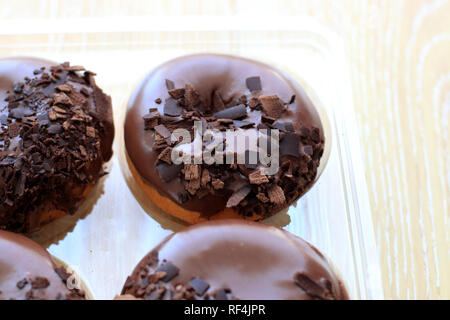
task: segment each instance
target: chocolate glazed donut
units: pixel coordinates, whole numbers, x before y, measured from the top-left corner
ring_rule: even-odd
[[[125,123],[125,142],[130,168],[138,184],[149,198],[164,211],[188,223],[195,223],[209,219],[238,218],[257,220],[269,217],[287,207],[307,191],[314,182],[323,151],[324,137],[321,122],[317,111],[300,86],[279,71],[263,63],[234,56],[207,54],[197,54],[174,59],[156,68],[148,74],[131,96]],[[274,175],[261,174],[261,164],[218,165],[195,164],[175,165],[171,162],[171,153],[176,144],[169,137],[176,128],[185,128],[192,131],[193,121],[201,121],[207,129],[238,129],[244,132],[266,129],[278,129],[280,133],[280,170]]]
[[[61,299],[76,300],[85,299],[85,294],[82,290],[74,288],[68,289],[67,282],[71,275],[64,267],[58,267],[48,252],[36,243],[26,237],[6,231],[0,231],[0,300],[6,300],[13,299],[18,300],[29,299],[50,300]]]
[[[279,228],[259,223],[237,220],[222,220],[211,222],[201,223],[171,235],[142,259],[124,285],[122,294],[140,299],[256,299],[287,300],[331,299],[342,300],[349,298],[342,283],[321,253],[307,242]]]
[[[68,63],[58,64],[47,60],[32,58],[7,58],[0,61],[0,229],[28,233],[37,230],[43,225],[68,213],[74,213],[83,199],[87,196],[103,173],[103,165],[112,155],[112,143],[114,135],[111,100],[95,83],[94,74],[79,66],[72,66]]]

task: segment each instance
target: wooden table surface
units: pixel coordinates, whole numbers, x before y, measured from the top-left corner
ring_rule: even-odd
[[[421,1],[411,0],[361,1],[303,1],[289,0],[269,1],[207,0],[185,1],[105,1],[12,1],[0,0],[0,56],[44,54],[62,56],[72,53],[89,54],[101,49],[103,53],[124,50],[132,50],[145,46],[154,50],[171,42],[183,40],[189,50],[208,51],[208,44],[196,48],[196,40],[201,37],[229,52],[235,47],[244,47],[251,38],[244,37],[235,23],[265,25],[264,35],[254,31],[254,37],[266,36],[269,41],[284,38],[288,30],[270,31],[270,25],[284,21],[283,17],[290,21],[307,16],[337,34],[343,43],[349,64],[355,112],[357,116],[376,238],[380,259],[385,297],[389,299],[450,299],[449,223],[450,177],[450,58],[450,0]],[[114,82],[107,88],[113,91],[113,98],[125,99],[132,86]],[[139,32],[138,27],[143,22],[164,25],[164,31]],[[174,21],[185,25],[182,32],[171,32]],[[199,35],[195,28],[210,30]],[[115,59],[110,54],[104,59]]]

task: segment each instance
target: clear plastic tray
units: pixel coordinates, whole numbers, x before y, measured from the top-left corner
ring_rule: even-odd
[[[41,56],[58,61],[69,60],[76,64],[82,64],[98,73],[97,81],[113,99],[116,133],[113,158],[108,165],[110,174],[104,177],[88,200],[75,216],[58,220],[31,237],[47,246],[52,254],[63,261],[79,274],[96,299],[110,299],[120,292],[126,278],[141,258],[165,237],[182,226],[169,219],[156,208],[147,202],[134,183],[126,163],[123,139],[123,125],[127,100],[133,88],[151,68],[171,58],[188,53],[203,52],[231,53],[257,59],[276,66],[301,83],[310,97],[318,107],[323,118],[326,131],[328,161],[316,184],[288,211],[265,221],[270,224],[278,225],[312,243],[326,255],[341,275],[352,299],[383,298],[378,254],[375,242],[355,116],[353,112],[351,86],[343,48],[338,36],[310,22],[304,21],[293,26],[284,26],[283,36],[274,36],[274,31],[241,30],[237,39],[225,36],[218,31],[199,31],[196,37],[189,40],[179,31],[173,40],[161,41],[165,37],[173,37],[176,31],[153,30],[138,33],[131,30],[126,32],[89,35],[94,45],[83,45],[77,36],[66,37],[54,50],[46,44],[23,44],[17,49],[11,50],[11,54]],[[227,39],[219,42],[210,39]]]

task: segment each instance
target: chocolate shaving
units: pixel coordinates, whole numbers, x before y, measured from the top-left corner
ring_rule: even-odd
[[[181,170],[182,169],[182,165],[173,165],[175,164],[170,165],[164,162],[162,162],[156,166],[156,168],[161,179],[166,182],[169,182],[178,176],[178,174]]]
[[[250,77],[246,79],[246,85],[248,89],[252,92],[254,91],[258,91],[262,90],[261,80],[259,76],[253,76],[255,77]]]
[[[50,284],[49,280],[47,278],[41,277],[36,277],[31,281],[31,285],[33,289],[43,289],[47,288]]]
[[[154,128],[157,134],[166,139],[171,137],[171,132],[162,124],[155,126]]]
[[[180,116],[182,111],[182,109],[179,105],[177,101],[173,99],[168,99],[165,101],[164,110],[164,114],[170,116]]]
[[[235,120],[234,119],[233,124],[238,128],[246,129],[251,128],[255,126],[255,123],[249,121]]]
[[[214,296],[215,300],[230,300],[228,299],[227,290],[223,289],[219,289],[215,292]]]
[[[268,189],[268,194],[270,202],[274,203],[276,205],[281,205],[285,203],[286,201],[284,192],[281,188],[281,187],[277,185],[274,185]]]
[[[200,103],[200,96],[198,92],[191,83],[187,83],[185,87],[185,93],[184,97],[188,108],[192,110],[193,109]]]
[[[240,189],[232,194],[230,198],[228,200],[226,206],[228,208],[232,207],[236,207],[240,202],[244,200],[246,196],[250,193],[251,189],[249,186],[245,186]]]
[[[288,103],[289,104],[291,104],[295,102],[296,97],[295,93],[294,95],[292,95]]]
[[[264,184],[269,182],[269,180],[266,175],[261,174],[261,172],[260,170],[256,170],[248,175],[249,180],[251,184],[255,184],[257,185]]]
[[[196,180],[200,178],[200,166],[196,164],[186,164],[184,165],[184,169],[185,179],[188,180]]]
[[[176,88],[178,89],[174,89],[168,90],[169,95],[174,99],[178,100],[179,99],[183,97],[185,93],[185,89],[183,88]]]
[[[312,154],[313,156],[313,147],[309,145],[305,145],[307,146],[303,146],[302,149],[303,154],[306,154],[311,156]]]
[[[216,90],[213,95],[213,107],[216,111],[225,109],[225,106],[222,98],[218,92]]]
[[[17,283],[16,285],[19,290],[21,290],[28,284],[28,280],[25,278],[23,279],[18,282]]]
[[[171,90],[175,88],[175,86],[174,82],[168,79],[166,79],[165,82],[167,90]]]
[[[262,105],[262,107],[265,113],[270,117],[277,119],[282,115],[285,110],[282,102],[277,95],[263,95],[259,97],[259,99]]]
[[[163,272],[165,273],[161,280],[164,282],[167,282],[171,280],[176,277],[179,273],[179,268],[174,265],[169,261],[167,261],[157,268],[156,272]]]
[[[328,289],[323,287],[311,279],[309,276],[302,272],[297,272],[294,276],[294,280],[297,285],[307,294],[313,298],[324,300],[334,300],[335,298],[332,293]]]
[[[172,164],[171,156],[172,152],[172,148],[171,147],[167,147],[159,154],[157,159],[163,161],[168,164]]]
[[[257,199],[263,203],[265,203],[269,202],[269,198],[263,193],[261,192],[256,195]]]
[[[201,180],[201,185],[202,187],[206,187],[209,182],[211,181],[211,177],[209,173],[208,169],[205,168],[204,170],[203,168]]]
[[[231,119],[233,120],[243,118],[247,116],[247,111],[245,105],[241,104],[240,105],[225,109],[214,114],[215,119]]]
[[[203,296],[210,286],[207,282],[204,281],[199,278],[193,278],[189,283],[195,291],[199,296]]]
[[[280,143],[280,155],[283,156],[289,155],[290,156],[299,157],[300,155],[300,136],[295,133],[286,133]]]
[[[154,129],[159,123],[161,117],[158,111],[151,111],[143,117],[145,124],[145,130],[147,130]]]
[[[211,184],[212,184],[212,185],[215,190],[219,190],[223,189],[225,184],[224,183],[224,182],[218,179],[214,179],[216,180],[213,180]]]

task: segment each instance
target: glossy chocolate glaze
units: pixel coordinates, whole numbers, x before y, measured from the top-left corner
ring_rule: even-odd
[[[276,94],[284,101],[289,101],[292,95],[296,94],[296,100],[278,120],[282,122],[291,122],[297,132],[303,124],[308,127],[315,126],[323,132],[319,116],[312,103],[298,84],[281,72],[263,63],[235,56],[210,54],[199,54],[181,57],[170,61],[152,70],[136,89],[129,100],[128,109],[125,124],[125,142],[128,155],[133,165],[144,180],[154,187],[163,195],[168,197],[186,209],[198,212],[208,216],[225,208],[227,197],[216,195],[210,195],[205,199],[193,198],[186,202],[181,202],[179,195],[186,191],[178,178],[166,183],[160,178],[154,164],[159,153],[154,150],[154,136],[152,132],[144,129],[144,122],[142,118],[148,111],[150,107],[158,108],[159,113],[163,114],[164,103],[157,105],[154,100],[160,97],[163,101],[169,97],[165,83],[165,79],[173,80],[176,88],[184,87],[186,83],[191,83],[199,92],[202,100],[206,105],[210,104],[212,94],[215,90],[221,95],[224,101],[236,99],[243,95],[250,95],[245,79],[252,76],[260,76],[262,84],[262,95]],[[248,110],[248,120],[260,124],[261,112]]]
[[[132,274],[132,278],[139,277],[141,271],[152,257],[158,257],[160,262],[165,259],[180,268],[179,275],[171,280],[171,284],[187,283],[194,277],[200,278],[210,284],[210,290],[225,288],[231,289],[232,295],[239,299],[310,299],[312,298],[296,285],[293,279],[295,273],[302,272],[316,283],[324,283],[324,279],[330,281],[333,295],[338,299],[349,299],[346,290],[324,257],[320,252],[305,241],[279,228],[258,223],[236,220],[223,220],[198,224],[171,235],[141,261]]]
[[[79,187],[84,188],[84,186],[79,186],[75,180],[67,179],[66,185],[60,190],[59,197],[65,199],[65,201],[56,201],[48,194],[43,195],[40,205],[31,212],[26,212],[22,225],[11,225],[9,217],[17,211],[18,205],[0,207],[0,228],[28,233],[39,229],[41,222],[41,214],[47,212],[54,210],[61,210],[67,213],[72,213],[77,209],[80,204],[81,199],[73,195],[73,190]],[[90,93],[90,104],[96,108],[98,118],[102,125],[103,129],[100,135],[100,151],[101,155],[87,167],[86,174],[92,176],[94,181],[98,179],[102,173],[102,169],[103,163],[111,158],[112,154],[112,144],[114,137],[114,128],[111,102],[109,96],[106,95],[93,83],[92,87],[84,86]],[[23,82],[25,77],[34,78],[34,71],[44,67],[47,73],[50,67],[58,64],[45,59],[28,57],[16,57],[11,58],[0,59],[0,116],[8,113],[8,103],[4,100],[12,91],[15,83],[19,82]],[[47,91],[51,93],[55,91],[54,87],[66,81],[66,79],[61,79],[49,85]],[[96,105],[93,95],[97,93],[101,103]],[[73,82],[68,82],[73,86],[78,89],[84,85]]]
[[[0,231],[0,300],[3,299],[27,299],[26,295],[32,286],[29,282],[22,290],[18,288],[17,283],[25,279],[32,279],[38,277],[46,278],[51,283],[46,289],[37,289],[34,293],[34,298],[50,300],[63,297],[71,293],[55,270],[57,266],[47,251],[36,243],[25,237],[20,235],[4,231]]]

